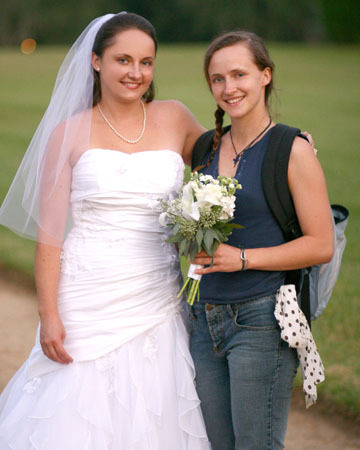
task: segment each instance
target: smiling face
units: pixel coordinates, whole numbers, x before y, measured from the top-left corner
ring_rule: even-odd
[[[114,42],[106,48],[102,56],[100,57],[93,53],[92,58],[92,64],[94,68],[100,74],[101,90],[102,99],[108,96],[115,97],[118,101],[129,102],[140,99],[148,89],[153,78],[155,54],[155,45],[153,39],[146,33],[137,29],[129,29],[118,33],[114,37]]]
[[[255,63],[252,53],[244,43],[237,43],[237,44],[225,47],[217,51],[212,55],[208,70],[209,82],[212,93],[218,105],[232,118],[239,118],[259,113],[262,114],[266,111],[265,98],[265,87],[271,82],[271,69],[267,67],[263,70],[260,70]]]

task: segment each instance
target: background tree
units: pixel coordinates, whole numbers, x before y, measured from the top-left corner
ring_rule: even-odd
[[[321,0],[322,11],[322,15],[330,40],[337,42],[346,43],[360,42],[360,4],[359,0],[344,0],[341,2],[334,0]]]
[[[18,45],[25,37],[33,37],[39,44],[70,44],[92,18],[110,12],[125,10],[138,13],[146,17],[153,23],[162,42],[208,41],[221,31],[237,28],[245,28],[256,32],[267,40],[294,41],[305,41],[310,42],[331,40],[339,42],[360,42],[360,2],[356,0],[345,0],[341,2],[333,0],[221,0],[177,0],[155,0],[151,1],[137,0],[94,0],[90,3],[86,0],[62,0],[61,2],[45,0],[13,0],[3,3],[0,19],[0,45]]]

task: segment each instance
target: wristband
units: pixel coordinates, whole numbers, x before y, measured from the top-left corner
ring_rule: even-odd
[[[240,258],[242,262],[242,264],[241,271],[245,271],[247,268],[247,261],[245,253],[245,251],[244,247],[240,247]]]

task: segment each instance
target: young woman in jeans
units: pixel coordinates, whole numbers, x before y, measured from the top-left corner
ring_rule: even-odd
[[[206,53],[204,66],[206,79],[216,103],[216,132],[212,151],[205,158],[199,172],[215,176],[224,175],[237,178],[242,187],[237,193],[235,216],[234,221],[244,226],[242,230],[235,230],[226,244],[221,244],[215,254],[213,267],[206,267],[196,272],[203,275],[200,288],[200,302],[195,304],[191,312],[191,351],[196,367],[196,383],[208,433],[213,450],[253,449],[251,450],[283,449],[292,385],[298,364],[296,350],[280,339],[280,330],[274,317],[275,297],[277,291],[284,282],[284,271],[329,262],[333,252],[333,237],[331,216],[323,171],[310,144],[298,136],[293,143],[288,170],[288,181],[301,227],[304,236],[286,243],[280,228],[270,211],[262,190],[261,171],[263,158],[274,124],[270,117],[268,101],[273,87],[274,65],[261,39],[253,33],[236,31],[221,35],[211,43]],[[209,265],[212,259],[203,251],[194,260],[195,264]],[[223,117],[226,112],[231,118],[231,128],[225,132],[222,127]]]

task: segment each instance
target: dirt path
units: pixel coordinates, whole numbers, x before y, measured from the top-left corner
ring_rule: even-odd
[[[0,280],[0,391],[13,374],[26,358],[33,344],[38,320],[35,295],[18,285]],[[309,410],[305,410],[301,393],[296,393],[293,398],[286,441],[286,450],[353,450],[360,449],[360,428],[339,416],[322,415],[316,405]]]

